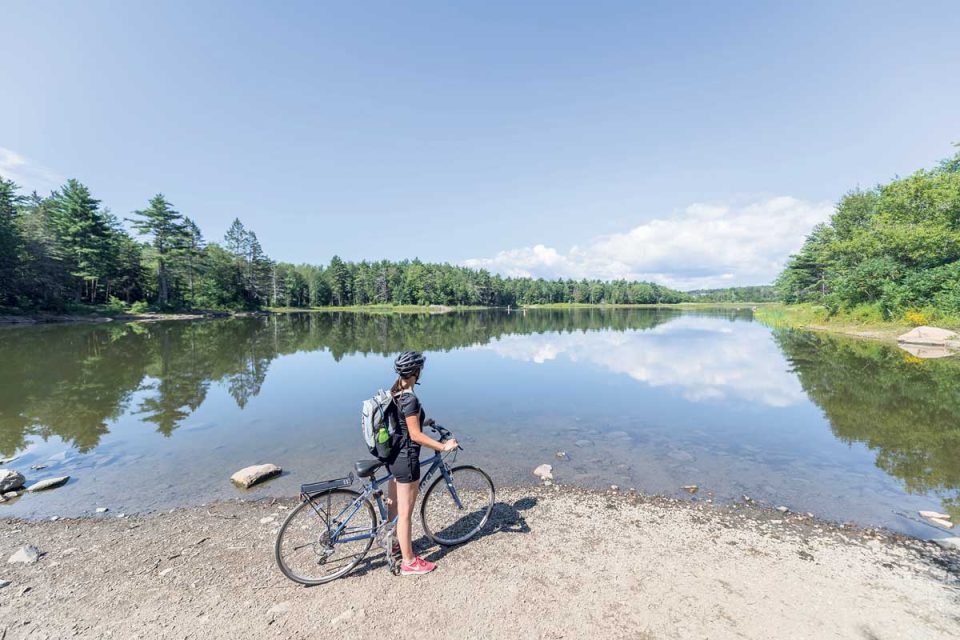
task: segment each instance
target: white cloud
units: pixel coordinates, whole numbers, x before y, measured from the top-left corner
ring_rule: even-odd
[[[16,152],[0,146],[0,176],[13,181],[26,191],[36,190],[42,192],[55,189],[63,183],[65,179],[53,171],[30,161]]]
[[[790,254],[796,252],[813,226],[828,219],[833,209],[831,203],[814,203],[783,195],[740,206],[724,206],[695,203],[668,217],[650,220],[626,232],[596,238],[583,246],[575,246],[565,253],[542,244],[503,251],[490,258],[477,258],[464,261],[467,266],[487,269],[510,276],[649,280],[680,289],[745,285],[769,283],[776,277]]]
[[[797,378],[765,328],[756,324],[737,323],[735,332],[728,321],[685,315],[649,330],[637,331],[610,331],[510,335],[474,349],[491,351],[502,357],[542,365],[563,357],[575,362],[588,363],[614,373],[623,374],[648,386],[675,389],[688,401],[697,402],[738,399],[773,407],[787,407],[803,401],[806,397]]]

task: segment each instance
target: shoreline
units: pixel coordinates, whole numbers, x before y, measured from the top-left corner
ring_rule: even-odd
[[[351,638],[389,632],[400,614],[418,626],[436,623],[439,637],[749,637],[862,637],[867,631],[884,636],[956,637],[960,630],[960,551],[889,532],[825,523],[814,518],[743,503],[722,506],[689,500],[555,486],[499,488],[492,521],[475,540],[449,550],[433,546],[414,529],[418,553],[439,563],[435,574],[414,578],[394,578],[383,567],[383,554],[372,548],[367,560],[345,578],[311,589],[286,580],[273,563],[272,546],[277,527],[295,499],[234,500],[122,518],[113,513],[53,521],[5,520],[2,550],[8,556],[23,544],[35,544],[43,554],[35,565],[4,564],[0,577],[12,583],[0,591],[7,640],[38,633],[52,637],[177,637],[232,638],[257,632],[284,638]],[[415,613],[403,612],[403,599],[418,598]],[[424,589],[444,597],[421,598]]]
[[[786,328],[841,335],[857,338],[896,343],[899,336],[917,327],[904,322],[886,321],[860,321],[843,315],[830,317],[808,306],[787,305],[780,303],[773,303],[759,308],[753,317],[758,321],[773,328]],[[951,330],[960,330],[960,326],[950,322],[939,323],[931,320],[932,325]]]
[[[644,304],[601,304],[565,303],[534,305],[524,305],[516,307],[427,305],[384,305],[380,304],[299,308],[295,307],[268,307],[255,311],[186,310],[179,312],[168,312],[124,313],[108,315],[93,310],[87,313],[28,312],[24,313],[0,310],[0,325],[27,325],[72,323],[143,322],[261,316],[292,313],[347,313],[439,315],[453,313],[503,309],[519,311],[531,309],[689,309],[732,309],[745,310],[772,303],[711,303],[687,302],[683,303]]]
[[[0,314],[0,326],[27,326],[57,324],[103,324],[111,322],[153,322],[177,320],[194,320],[261,316],[270,315],[269,311],[199,311],[192,311],[161,313],[125,313],[113,315],[81,314],[34,313],[22,314]]]

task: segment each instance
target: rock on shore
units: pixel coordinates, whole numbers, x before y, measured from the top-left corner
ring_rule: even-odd
[[[898,341],[900,347],[915,356],[922,358],[939,358],[949,356],[960,351],[960,337],[956,332],[936,327],[919,326],[906,333],[899,336]]]
[[[37,562],[41,554],[39,550],[34,545],[24,545],[8,558],[8,564],[32,564]]]
[[[0,494],[18,489],[22,487],[25,481],[25,477],[17,471],[10,469],[2,469],[0,472]]]

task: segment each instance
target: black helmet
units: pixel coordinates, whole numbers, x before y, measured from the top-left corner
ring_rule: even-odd
[[[404,351],[396,359],[394,365],[395,370],[398,375],[403,378],[407,378],[412,376],[418,374],[423,367],[426,359],[422,353],[414,351]]]

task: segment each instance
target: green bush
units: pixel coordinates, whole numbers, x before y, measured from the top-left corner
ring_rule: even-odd
[[[149,306],[147,302],[143,301],[138,301],[133,303],[130,307],[130,312],[134,314],[140,314],[145,313],[149,310]]]
[[[109,300],[105,306],[105,313],[115,315],[125,313],[126,306],[122,300],[114,296],[110,296]]]

